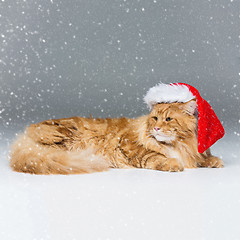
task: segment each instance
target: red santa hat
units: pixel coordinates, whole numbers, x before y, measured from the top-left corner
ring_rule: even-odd
[[[148,104],[151,110],[153,106],[158,103],[167,103],[180,102],[184,103],[189,101],[195,98],[197,103],[198,117],[198,134],[197,132],[198,140],[198,149],[199,153],[202,153],[214,144],[218,140],[224,136],[225,132],[223,127],[220,121],[213,110],[209,103],[201,97],[197,89],[187,84],[183,83],[179,83],[165,84],[161,83],[157,85],[149,89],[149,90],[143,100]]]

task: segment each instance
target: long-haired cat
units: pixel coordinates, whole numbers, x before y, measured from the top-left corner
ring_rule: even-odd
[[[40,123],[30,125],[26,130],[15,142],[12,147],[11,158],[11,166],[15,171],[36,174],[71,174],[88,173],[102,171],[112,168],[142,168],[165,171],[182,171],[186,168],[209,167],[223,167],[222,160],[211,155],[210,149],[201,154],[198,152],[196,131],[197,123],[197,118],[195,117],[196,101],[192,100],[186,103],[166,103],[156,104],[150,114],[134,119],[125,118],[113,119],[99,119],[75,117],[69,118],[48,120]]]

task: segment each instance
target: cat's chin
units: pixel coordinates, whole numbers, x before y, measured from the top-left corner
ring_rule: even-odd
[[[156,135],[154,136],[157,141],[167,143],[171,143],[175,140],[175,136],[170,136],[160,135]]]

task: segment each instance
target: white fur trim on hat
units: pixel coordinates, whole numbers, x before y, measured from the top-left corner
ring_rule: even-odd
[[[160,103],[164,103],[183,102],[187,102],[195,98],[194,96],[187,86],[183,85],[173,84],[168,84],[160,83],[155,86],[149,89],[145,97],[144,96],[144,100],[150,108],[151,109],[155,104]]]

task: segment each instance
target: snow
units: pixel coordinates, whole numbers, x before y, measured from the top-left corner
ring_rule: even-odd
[[[139,169],[132,170],[114,169],[107,172],[81,175],[62,176],[64,175],[39,176],[13,172],[8,165],[6,145],[2,144],[1,149],[0,174],[0,240],[16,239],[20,240],[45,239],[166,239],[240,239],[239,223],[240,219],[240,145],[237,137],[229,135],[214,146],[213,150],[218,156],[222,156],[225,162],[225,169],[190,169],[180,173],[172,173]]]

